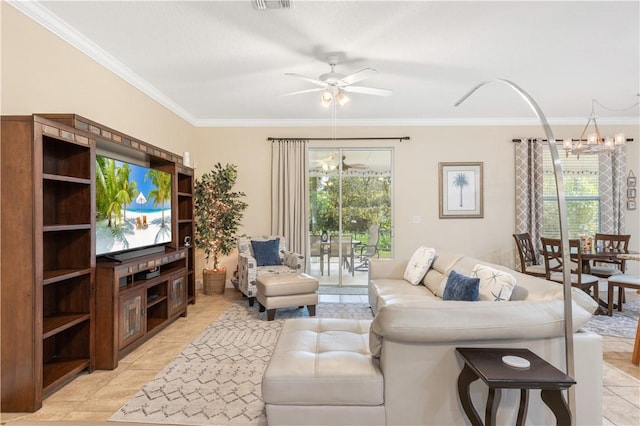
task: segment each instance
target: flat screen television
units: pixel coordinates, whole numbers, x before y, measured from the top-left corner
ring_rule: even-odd
[[[172,175],[152,168],[100,155],[96,155],[96,256],[119,254],[145,248],[160,247],[172,241],[171,218],[171,197]]]

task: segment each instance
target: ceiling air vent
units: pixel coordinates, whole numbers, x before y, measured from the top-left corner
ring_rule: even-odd
[[[290,0],[253,0],[254,7],[259,10],[272,9],[287,9],[291,7],[291,3]]]

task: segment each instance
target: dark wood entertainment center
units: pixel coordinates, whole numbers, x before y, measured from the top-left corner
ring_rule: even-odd
[[[194,229],[193,204],[194,170],[182,164],[182,157],[75,114],[35,114],[30,116],[2,116],[1,139],[1,222],[2,344],[1,409],[5,412],[32,412],[41,408],[43,399],[84,371],[115,368],[120,359],[179,317],[187,315],[187,304],[196,302],[193,244],[185,245],[185,237],[192,237]],[[154,252],[119,261],[95,258],[96,205],[95,163],[97,149],[140,161],[172,175],[171,219],[172,241]]]

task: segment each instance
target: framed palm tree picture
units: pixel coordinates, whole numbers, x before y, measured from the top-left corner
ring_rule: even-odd
[[[483,218],[483,162],[440,162],[439,167],[439,216],[441,219],[446,218]]]

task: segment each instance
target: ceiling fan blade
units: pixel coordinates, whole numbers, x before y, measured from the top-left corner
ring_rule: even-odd
[[[282,97],[294,95],[303,94],[303,93],[318,92],[324,90],[324,88],[312,88],[314,89],[309,89],[292,92],[280,95]]]
[[[378,72],[374,69],[370,68],[365,68],[361,70],[346,76],[341,79],[341,83],[344,83],[345,86],[353,84],[363,80]]]
[[[382,96],[390,96],[392,93],[392,91],[387,89],[374,88],[359,86],[347,86],[342,88],[345,92],[359,93],[371,95]]]
[[[300,74],[294,73],[285,73],[285,75],[295,77],[311,83],[315,84],[324,88],[328,86],[328,83],[325,82],[320,80],[305,76]]]
[[[347,168],[362,169],[367,169],[368,167],[368,166],[362,163],[355,163],[351,164],[344,164]]]

